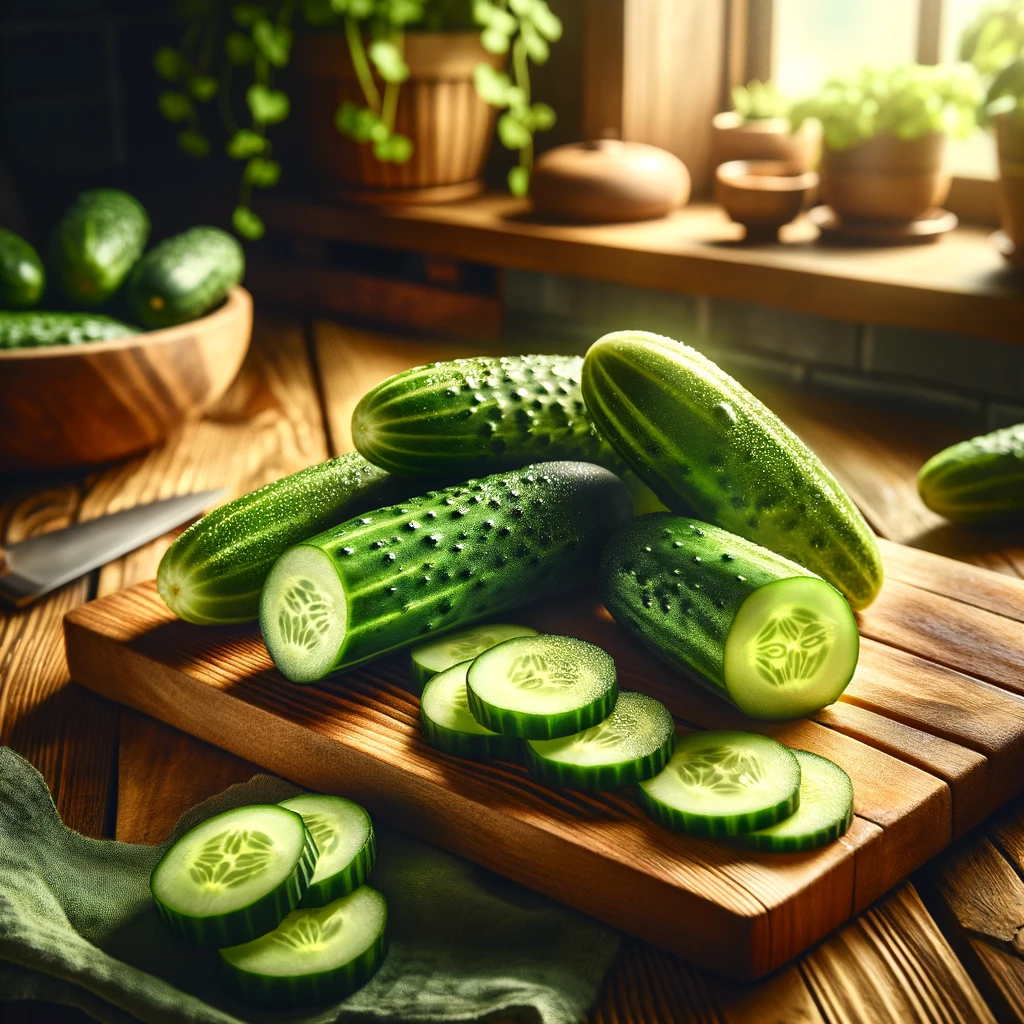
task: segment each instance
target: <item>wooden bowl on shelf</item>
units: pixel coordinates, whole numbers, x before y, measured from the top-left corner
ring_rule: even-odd
[[[750,241],[771,241],[777,239],[779,229],[796,218],[804,207],[810,194],[818,183],[818,174],[803,169],[798,165],[776,161],[730,161],[716,168],[715,198],[733,220],[745,226],[747,230],[746,238]]]
[[[127,337],[74,345],[0,350],[0,472],[28,472],[107,462],[153,446],[185,420],[199,416],[219,399],[238,372],[251,340],[252,298],[244,288],[235,287],[222,306],[202,318],[176,326]]]

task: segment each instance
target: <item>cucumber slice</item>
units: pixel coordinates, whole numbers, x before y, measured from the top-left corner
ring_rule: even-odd
[[[529,741],[526,746],[526,766],[532,775],[551,786],[579,788],[610,788],[633,784],[652,777],[663,769],[672,753],[675,735],[673,717],[660,702],[644,694],[620,691],[611,714],[603,721],[581,732],[559,739]]]
[[[471,661],[482,652],[503,641],[514,637],[536,635],[537,631],[529,627],[509,624],[487,624],[474,626],[449,634],[440,639],[419,645],[411,650],[411,681],[417,693],[422,693],[424,685],[436,674],[466,661]]]
[[[793,750],[801,769],[800,797],[798,810],[785,820],[767,828],[737,836],[735,841],[744,847],[771,852],[787,853],[811,850],[829,843],[845,833],[850,827],[853,817],[853,788],[851,780],[845,771],[828,759],[806,751]]]
[[[734,731],[705,731],[691,734],[677,739],[673,756],[660,774],[640,784],[638,792],[641,804],[650,816],[663,825],[691,834],[708,835],[735,835],[769,827],[792,815],[799,805],[800,765],[792,751],[773,739],[757,734]]]
[[[247,943],[219,950],[228,980],[246,1002],[276,1008],[296,1008],[341,999],[364,985],[380,966],[387,952],[387,905],[383,895],[366,885],[320,908],[304,908],[292,912],[272,931]]]
[[[151,875],[150,888],[160,914],[171,930],[187,941],[204,946],[222,947],[248,941],[273,929],[300,902],[313,875],[317,856],[316,844],[298,813],[276,805],[253,805],[216,814],[186,833],[164,854]]]
[[[421,715],[424,737],[430,745],[448,754],[474,759],[498,759],[513,760],[517,758],[519,743],[516,737],[497,734],[478,723],[469,710],[466,680],[471,661],[467,661],[435,674],[426,684],[421,699]]]
[[[571,735],[597,724],[611,713],[617,696],[616,670],[613,659],[602,649],[579,639],[552,635],[512,638],[479,655],[471,664],[467,678],[467,691],[470,711],[479,723],[494,732],[526,739],[548,739]]]
[[[311,880],[301,903],[302,908],[323,906],[359,888],[366,880],[374,864],[376,853],[374,832],[369,814],[361,805],[341,797],[309,793],[281,801],[280,806],[300,814],[320,853]]]

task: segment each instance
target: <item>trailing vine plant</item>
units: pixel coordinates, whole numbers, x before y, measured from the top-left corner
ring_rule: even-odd
[[[204,123],[211,117],[203,109],[215,106],[226,137],[225,153],[243,164],[238,198],[231,220],[238,235],[255,240],[264,234],[264,223],[252,209],[253,189],[274,187],[282,174],[267,130],[289,117],[289,95],[274,86],[274,73],[288,66],[293,40],[293,25],[299,11],[310,28],[343,30],[364,103],[343,102],[334,115],[337,129],[358,144],[370,146],[376,159],[404,164],[413,156],[414,140],[395,130],[400,87],[410,74],[404,55],[406,32],[412,28],[432,31],[480,28],[482,46],[492,54],[509,56],[510,74],[480,61],[473,77],[479,98],[502,111],[496,125],[503,146],[518,152],[518,163],[508,173],[508,189],[517,196],[528,194],[536,134],[555,125],[555,110],[531,97],[530,66],[548,62],[551,44],[560,39],[563,25],[544,0],[300,0],[276,0],[228,5],[221,0],[186,0],[182,7],[186,28],[179,46],[160,46],[154,57],[155,72],[166,83],[157,103],[164,118],[178,127],[177,144],[186,155],[202,160],[213,148]],[[237,118],[236,97],[244,84],[245,115]]]

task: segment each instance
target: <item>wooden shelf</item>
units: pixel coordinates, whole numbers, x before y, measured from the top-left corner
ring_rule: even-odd
[[[573,275],[719,298],[735,299],[861,323],[880,323],[963,333],[1005,342],[1024,343],[1024,284],[989,241],[990,228],[962,226],[935,244],[890,248],[840,248],[816,244],[817,230],[804,218],[784,228],[780,244],[748,246],[740,241],[743,230],[712,204],[694,204],[663,220],[621,225],[580,226],[545,223],[532,219],[527,202],[504,195],[491,195],[448,205],[379,208],[349,207],[273,197],[264,200],[260,211],[272,231],[424,253],[512,268]]]

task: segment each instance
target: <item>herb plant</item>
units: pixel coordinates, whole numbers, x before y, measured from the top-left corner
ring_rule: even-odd
[[[481,44],[490,53],[510,56],[511,75],[482,62],[475,67],[474,82],[479,98],[502,111],[496,125],[501,144],[519,154],[518,164],[508,172],[508,186],[515,195],[525,195],[529,188],[535,133],[554,126],[555,110],[531,97],[530,66],[547,63],[551,45],[561,37],[562,25],[545,0],[301,0],[269,0],[228,5],[222,0],[186,0],[183,9],[187,27],[179,47],[163,46],[155,53],[154,68],[167,85],[158,98],[160,113],[178,128],[178,148],[193,158],[206,158],[212,150],[206,109],[214,106],[226,134],[226,155],[243,163],[238,201],[231,220],[237,233],[251,240],[262,236],[265,226],[251,207],[254,188],[274,187],[282,174],[267,130],[290,114],[290,97],[274,83],[274,75],[288,65],[297,17],[314,30],[343,30],[364,103],[344,102],[335,113],[336,129],[359,144],[371,146],[376,160],[404,163],[413,155],[414,141],[394,129],[401,84],[410,76],[404,57],[406,32],[481,28]],[[239,119],[236,98],[244,84],[245,113]],[[384,84],[379,89],[374,72]]]
[[[960,58],[973,64],[986,81],[987,92],[981,112],[983,122],[1000,113],[1013,114],[1024,129],[1024,0],[1003,0],[985,6],[963,33],[960,44]]]
[[[734,110],[746,121],[787,117],[790,111],[790,104],[773,83],[753,80],[744,85],[733,87],[731,94]]]

